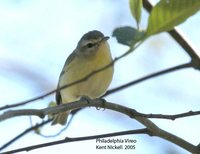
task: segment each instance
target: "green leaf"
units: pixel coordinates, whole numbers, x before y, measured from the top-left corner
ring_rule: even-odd
[[[143,39],[145,33],[142,31],[140,31],[134,28],[127,26],[123,27],[117,28],[113,31],[113,35],[112,36],[116,37],[117,41],[122,44],[130,46],[133,46],[138,42]]]
[[[147,35],[152,35],[160,32],[167,31],[171,30],[172,29],[179,24],[183,23],[186,19],[194,14],[199,10],[200,10],[200,0],[161,0],[152,10],[150,15],[148,21]]]
[[[142,2],[142,0],[129,0],[129,4],[132,15],[135,19],[137,23],[137,27],[139,28],[139,25],[141,18]]]

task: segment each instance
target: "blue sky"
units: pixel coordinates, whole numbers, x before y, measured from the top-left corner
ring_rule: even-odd
[[[60,72],[67,57],[74,49],[78,41],[83,34],[90,30],[96,29],[101,31],[106,35],[111,36],[113,30],[117,27],[129,25],[130,26],[135,26],[135,22],[131,16],[129,9],[128,2],[121,0],[117,1],[111,0],[93,0],[78,1],[68,0],[51,1],[45,0],[1,0],[0,5],[0,90],[1,106],[25,100],[55,89]],[[199,71],[189,68],[152,79],[139,84],[109,96],[106,99],[110,101],[134,108],[140,112],[149,113],[175,114],[192,110],[200,110],[199,104],[200,96],[198,91],[200,84],[199,80],[200,76]],[[181,47],[165,33],[163,33],[150,38],[139,48],[135,52],[116,63],[114,77],[110,88],[117,86],[162,69],[188,62],[190,59]],[[106,133],[125,130],[141,128],[143,126],[121,114],[106,110],[105,111],[89,108],[79,113],[75,118],[71,126],[60,136],[48,139],[38,136],[34,133],[29,134],[12,145],[7,150],[14,149],[20,147],[62,139],[67,136],[73,137]],[[199,116],[195,116],[173,121],[163,120],[153,120],[158,126],[175,134],[187,140],[195,145],[199,143]],[[187,153],[187,152],[170,143],[155,137],[150,137],[146,135],[133,135],[124,137],[115,137],[122,138],[136,139],[137,141],[135,153],[145,153],[144,149],[148,149],[148,153],[164,153],[165,150],[174,149],[181,153]],[[93,140],[91,141],[66,144],[35,150],[28,153],[63,153],[63,151],[73,151],[73,153],[87,152],[103,154],[108,152],[95,150],[96,142]],[[0,146],[4,143],[29,126],[30,126],[30,121],[28,117],[19,117],[0,123]],[[194,45],[200,55],[200,48],[199,39],[200,33],[199,28],[200,14],[198,13],[177,27],[183,31],[186,36]],[[125,46],[118,44],[115,39],[111,37],[109,41],[113,57],[119,56],[127,50]],[[43,108],[47,106],[50,101],[54,100],[54,95],[46,98],[29,105],[22,108]],[[60,127],[47,126],[41,130],[45,134],[53,134],[58,131]],[[141,28],[146,28],[148,14],[144,11],[142,15]],[[109,153],[131,153],[134,151],[129,150],[127,151],[109,151]],[[41,119],[33,117],[32,119],[35,124]],[[7,130],[14,127],[14,131]]]

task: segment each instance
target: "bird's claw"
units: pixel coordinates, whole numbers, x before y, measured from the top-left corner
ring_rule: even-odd
[[[106,100],[104,98],[100,98],[101,102],[102,100],[103,108],[102,106],[103,110],[103,112],[106,108],[105,107]],[[100,110],[102,108],[100,107],[96,107],[97,110]]]
[[[89,103],[90,105],[91,98],[87,96],[81,96],[80,99],[82,101],[86,101],[88,105]]]

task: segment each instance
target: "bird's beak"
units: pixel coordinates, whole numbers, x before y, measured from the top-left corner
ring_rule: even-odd
[[[101,41],[106,41],[110,38],[108,36],[104,36]]]

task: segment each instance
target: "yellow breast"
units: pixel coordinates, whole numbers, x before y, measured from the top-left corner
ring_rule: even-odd
[[[98,50],[94,56],[87,58],[79,57],[75,57],[71,63],[69,65],[65,74],[61,77],[60,81],[59,86],[62,86],[73,82],[79,80],[83,78],[92,72],[105,66],[112,62],[112,58],[110,52],[109,45],[105,41],[98,49]],[[61,91],[61,96],[64,104],[65,103],[73,101],[80,99],[81,96],[87,96],[91,98],[96,98],[102,95],[107,89],[112,79],[114,70],[112,66],[102,71],[95,74],[85,81],[79,83]]]

